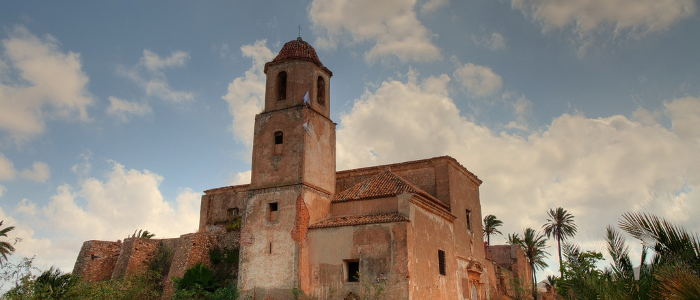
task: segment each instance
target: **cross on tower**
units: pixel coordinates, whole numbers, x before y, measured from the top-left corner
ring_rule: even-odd
[[[301,30],[302,30],[300,26],[301,25],[296,26],[298,27],[299,32],[299,36],[300,38]]]

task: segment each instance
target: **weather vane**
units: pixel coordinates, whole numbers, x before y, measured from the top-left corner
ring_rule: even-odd
[[[299,37],[301,37],[301,30],[302,30],[300,26],[301,25],[296,26],[298,27],[299,33]]]

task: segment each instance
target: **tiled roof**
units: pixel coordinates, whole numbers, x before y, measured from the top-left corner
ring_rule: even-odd
[[[391,213],[387,213],[368,215],[358,215],[352,216],[340,217],[324,220],[318,223],[310,225],[308,229],[335,227],[348,226],[372,224],[383,223],[407,221],[410,220],[406,217],[396,212]]]
[[[390,171],[385,171],[353,186],[337,194],[332,202],[340,202],[374,198],[395,196],[404,193],[414,193],[427,194],[419,188],[404,180]]]
[[[315,49],[311,45],[304,41],[300,37],[295,40],[286,43],[280,51],[278,55],[274,58],[273,62],[276,62],[292,58],[303,58],[310,59],[319,65],[322,65],[317,55]]]

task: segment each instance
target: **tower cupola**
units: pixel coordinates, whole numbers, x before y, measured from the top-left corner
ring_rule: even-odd
[[[286,43],[275,58],[271,61],[265,64],[264,71],[267,77],[264,111],[268,112],[304,104],[304,97],[308,94],[310,108],[327,118],[330,118],[330,102],[329,93],[330,89],[329,82],[332,72],[321,63],[315,50],[310,44],[299,38]]]

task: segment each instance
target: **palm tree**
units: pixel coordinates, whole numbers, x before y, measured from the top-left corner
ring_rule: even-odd
[[[2,262],[3,258],[6,262],[7,260],[7,256],[8,254],[12,254],[15,250],[15,248],[9,242],[5,241],[0,241],[0,256],[2,256],[2,259],[0,259],[0,265],[2,265]],[[7,237],[7,233],[11,231],[15,228],[14,226],[10,226],[8,227],[0,229],[0,236],[1,237]],[[2,224],[3,224],[4,220],[0,222],[0,228],[1,228]]]
[[[507,241],[506,243],[510,245],[520,245],[521,241],[521,238],[519,234],[518,233],[514,233],[512,234],[508,234],[507,237]]]
[[[566,240],[567,238],[575,236],[577,231],[577,227],[574,222],[574,216],[563,208],[560,207],[555,210],[551,208],[548,214],[549,217],[543,226],[545,235],[549,238],[553,236],[557,239],[559,262],[560,277],[563,278],[561,247],[561,242]]]
[[[536,287],[537,283],[536,276],[536,269],[543,269],[548,266],[544,260],[549,254],[544,250],[546,247],[546,240],[544,236],[531,228],[526,228],[520,241],[520,244],[529,260],[532,273],[533,285],[533,296],[536,300]]]
[[[483,231],[487,236],[487,244],[490,245],[490,235],[493,234],[503,234],[496,228],[502,226],[503,222],[502,221],[497,219],[496,216],[489,214],[489,215],[485,216],[483,220]]]

